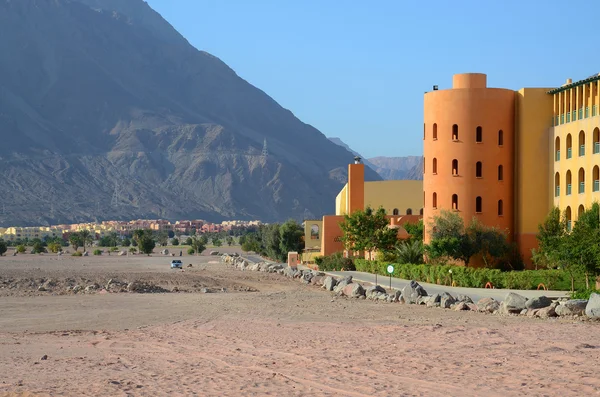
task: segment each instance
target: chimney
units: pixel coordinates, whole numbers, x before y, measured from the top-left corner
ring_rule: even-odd
[[[354,159],[354,164],[349,164],[348,167],[347,210],[348,216],[358,210],[364,210],[364,165],[361,161],[360,157],[356,156]]]

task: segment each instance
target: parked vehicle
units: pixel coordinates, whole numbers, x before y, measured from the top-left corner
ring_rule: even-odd
[[[178,268],[176,269],[180,269],[184,266],[183,265],[181,260],[172,260],[171,263],[171,268],[173,269]]]

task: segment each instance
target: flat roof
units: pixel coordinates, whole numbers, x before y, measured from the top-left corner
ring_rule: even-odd
[[[599,74],[589,77],[586,79],[577,81],[560,87],[554,89],[547,92],[549,94],[555,94],[581,85],[600,80],[600,72]]]

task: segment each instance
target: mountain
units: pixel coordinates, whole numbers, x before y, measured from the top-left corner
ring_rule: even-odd
[[[342,147],[344,148],[355,156],[356,156],[360,157],[365,165],[369,167],[373,170],[377,172],[377,166],[376,166],[363,156],[359,153],[350,148],[347,144],[337,137],[328,137],[329,140],[337,145]]]
[[[367,159],[376,167],[374,168],[381,177],[386,180],[404,179],[417,180],[422,180],[423,158],[422,156],[390,157],[385,157],[384,156]]]
[[[107,219],[156,218],[201,218],[211,221],[227,219],[259,219],[269,222],[333,213],[335,197],[347,179],[347,164],[353,161],[353,154],[330,141],[315,128],[302,122],[262,91],[241,78],[221,60],[190,45],[173,27],[141,0],[0,0],[0,154],[0,225],[52,224]],[[377,173],[367,169],[366,180],[381,180]]]

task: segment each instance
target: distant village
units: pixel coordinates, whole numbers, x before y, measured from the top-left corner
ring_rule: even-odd
[[[259,226],[263,223],[257,220],[251,221],[232,220],[219,223],[213,223],[202,220],[181,220],[173,223],[167,220],[153,220],[109,221],[87,223],[67,224],[53,226],[19,227],[0,228],[0,238],[6,241],[29,240],[38,239],[43,240],[60,238],[67,240],[70,234],[86,230],[94,234],[97,240],[111,234],[116,234],[122,237],[131,236],[134,230],[144,229],[159,232],[166,232],[170,235],[174,236],[210,233],[230,232]]]

